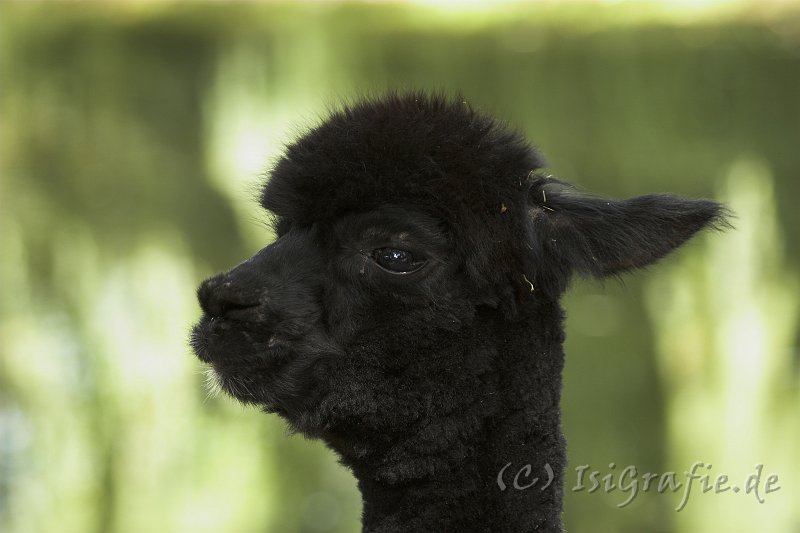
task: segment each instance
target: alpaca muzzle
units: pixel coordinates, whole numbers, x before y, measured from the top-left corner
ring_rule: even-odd
[[[258,404],[271,411],[287,414],[301,409],[301,404],[311,397],[312,382],[311,367],[318,358],[338,351],[338,347],[326,336],[321,320],[319,279],[323,267],[317,257],[315,245],[307,232],[290,232],[237,266],[204,281],[196,291],[203,315],[192,331],[191,346],[200,360],[213,366],[216,384],[224,391],[243,402]]]

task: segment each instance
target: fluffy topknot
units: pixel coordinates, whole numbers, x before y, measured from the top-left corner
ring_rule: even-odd
[[[333,218],[345,212],[367,211],[386,205],[411,205],[460,223],[465,212],[472,218],[510,206],[520,195],[527,175],[542,166],[541,158],[519,133],[491,117],[477,111],[462,99],[414,92],[406,94],[392,93],[344,107],[287,148],[285,155],[278,161],[262,194],[262,205],[279,216],[303,224]]]

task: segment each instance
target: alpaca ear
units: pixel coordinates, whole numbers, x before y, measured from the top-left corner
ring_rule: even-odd
[[[530,219],[532,236],[545,263],[540,268],[561,270],[567,278],[571,271],[600,278],[623,273],[653,263],[682,244],[698,231],[705,228],[720,229],[729,225],[725,219],[727,211],[721,204],[708,200],[691,200],[668,194],[651,194],[623,200],[614,200],[579,193],[562,182],[549,179],[533,184],[529,192]]]

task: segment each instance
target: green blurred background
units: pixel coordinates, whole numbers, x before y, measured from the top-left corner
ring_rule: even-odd
[[[551,172],[589,189],[620,197],[662,190],[725,200],[736,212],[735,231],[700,237],[661,264],[620,283],[577,282],[567,299],[568,335],[563,415],[570,455],[565,518],[570,532],[800,533],[800,353],[798,349],[800,188],[800,7],[792,3],[637,3],[460,5],[454,2],[357,4],[28,3],[2,2],[0,10],[0,532],[7,533],[357,532],[360,501],[352,477],[321,444],[289,436],[280,421],[221,397],[207,397],[201,366],[186,347],[188,327],[199,315],[193,290],[201,279],[248,256],[271,240],[251,191],[280,148],[342,99],[395,87],[461,90],[471,103],[502,116],[523,130],[548,157]],[[572,491],[579,465],[617,474],[629,464],[644,472],[685,471],[696,461],[714,464],[710,471],[740,482],[761,463],[765,474],[778,474],[780,488],[758,503],[752,494],[692,494],[685,509],[677,513],[680,494],[643,493],[622,509],[627,493]]]

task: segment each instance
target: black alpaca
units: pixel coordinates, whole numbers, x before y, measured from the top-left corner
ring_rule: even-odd
[[[722,206],[708,200],[690,200],[668,195],[649,195],[619,201],[582,194],[565,183],[536,173],[544,164],[535,150],[516,132],[460,101],[420,93],[384,96],[341,109],[286,149],[262,191],[261,204],[274,214],[278,239],[242,264],[203,283],[197,291],[204,315],[192,334],[196,354],[211,366],[223,389],[240,400],[279,414],[296,430],[326,442],[355,474],[364,500],[364,532],[561,532],[565,444],[560,427],[560,399],[564,333],[559,299],[574,272],[599,277],[614,275],[653,263],[703,228],[724,225]]]

